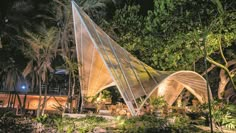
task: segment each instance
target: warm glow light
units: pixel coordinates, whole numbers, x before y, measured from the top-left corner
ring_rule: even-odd
[[[160,84],[158,88],[160,88],[158,90],[158,94],[159,96],[163,96],[165,94],[166,86],[166,82],[165,84],[164,82]]]
[[[67,97],[65,96],[55,96],[56,100],[52,97],[49,97],[48,95],[47,100],[48,98],[47,103],[45,107],[47,107],[44,109],[49,110],[55,110],[55,106],[65,105],[66,101],[67,101]],[[33,110],[37,110],[39,100],[39,96],[37,95],[27,95],[26,100],[26,104],[25,108],[28,109]],[[0,94],[0,101],[3,101],[2,106],[3,107],[7,107],[9,98],[10,95],[8,94]],[[16,108],[18,104],[19,106],[19,102],[17,98],[15,101],[15,106]],[[23,101],[25,96],[23,95],[19,95],[21,100],[22,101]],[[44,97],[42,97],[42,99],[41,104],[43,101]],[[19,88],[23,89],[24,87],[22,88],[22,86]]]
[[[102,99],[99,97],[96,99],[97,101],[98,102]]]

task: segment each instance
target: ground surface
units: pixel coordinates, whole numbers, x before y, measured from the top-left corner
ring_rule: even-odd
[[[193,123],[190,123],[183,118],[180,122],[176,116],[174,124],[170,120],[163,118],[159,118],[155,116],[142,116],[129,118],[123,117],[117,116],[119,117],[105,116],[106,117],[100,116],[96,116],[92,115],[90,116],[83,114],[84,115],[76,114],[65,114],[63,118],[61,115],[45,115],[41,117],[37,118],[29,116],[16,116],[11,113],[5,113],[1,115],[0,124],[0,133],[4,132],[9,133],[39,133],[37,132],[44,133],[88,133],[86,132],[95,133],[154,133],[170,133],[185,132],[204,133],[210,132],[210,128],[206,126],[202,125],[198,125]],[[234,133],[234,131],[227,130],[223,130],[223,132],[228,133]],[[221,132],[220,130],[214,129],[215,132]]]

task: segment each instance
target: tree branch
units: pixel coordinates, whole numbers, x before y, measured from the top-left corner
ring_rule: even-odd
[[[200,75],[202,76],[209,72],[217,66],[213,64],[211,64],[211,66],[205,71]]]
[[[208,59],[206,60],[215,65],[216,65],[216,66],[221,68],[224,69],[229,77],[235,91],[236,91],[236,87],[234,83],[233,79],[228,68],[221,64],[215,61],[209,57],[205,58]]]
[[[228,64],[227,68],[228,67],[234,65],[236,65],[236,60],[230,60],[232,61],[228,61],[227,65]]]
[[[223,53],[221,41],[222,41],[221,36],[219,39],[220,50],[220,54],[223,60],[224,60],[225,66],[228,66],[228,63]]]

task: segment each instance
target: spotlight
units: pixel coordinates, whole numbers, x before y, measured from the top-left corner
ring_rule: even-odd
[[[21,89],[25,90],[27,88],[25,87],[27,86],[23,85],[22,84]]]

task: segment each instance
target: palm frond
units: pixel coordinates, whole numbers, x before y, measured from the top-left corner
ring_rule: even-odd
[[[31,60],[28,64],[24,70],[24,75],[29,75],[30,73],[31,79],[32,85],[33,86],[39,86],[39,81],[41,81],[45,83],[47,80],[48,72],[54,71],[51,65],[51,63],[54,59],[57,53],[57,46],[55,42],[56,42],[56,38],[57,32],[55,28],[51,28],[47,29],[44,23],[39,27],[38,28],[38,34],[36,37],[35,35],[30,33],[31,32],[26,32],[27,36],[27,43],[29,43],[28,48],[33,50],[31,52],[30,50],[32,56],[36,56],[33,58],[31,56]]]
[[[6,87],[5,89],[9,90],[13,91],[11,90],[15,90],[17,89],[17,85],[23,80],[23,78],[19,70],[13,65],[14,66],[11,66],[6,69],[5,76],[3,76],[2,81],[5,87]]]
[[[78,64],[77,63],[72,61],[71,59],[64,55],[62,55],[63,58],[65,62],[67,67],[69,70],[69,72],[73,74],[74,75],[78,70]]]
[[[25,40],[27,44],[31,45],[30,48],[37,54],[39,54],[39,50],[42,46],[41,45],[41,41],[39,36],[33,33],[26,30],[24,32],[27,36],[27,37],[22,39],[24,39],[24,42]]]
[[[29,61],[31,62],[28,62],[27,66],[25,68],[22,73],[23,77],[26,77],[29,73],[33,71],[33,60]]]
[[[13,10],[20,12],[26,12],[30,11],[33,7],[32,3],[25,1],[18,1],[14,3],[12,7]]]

